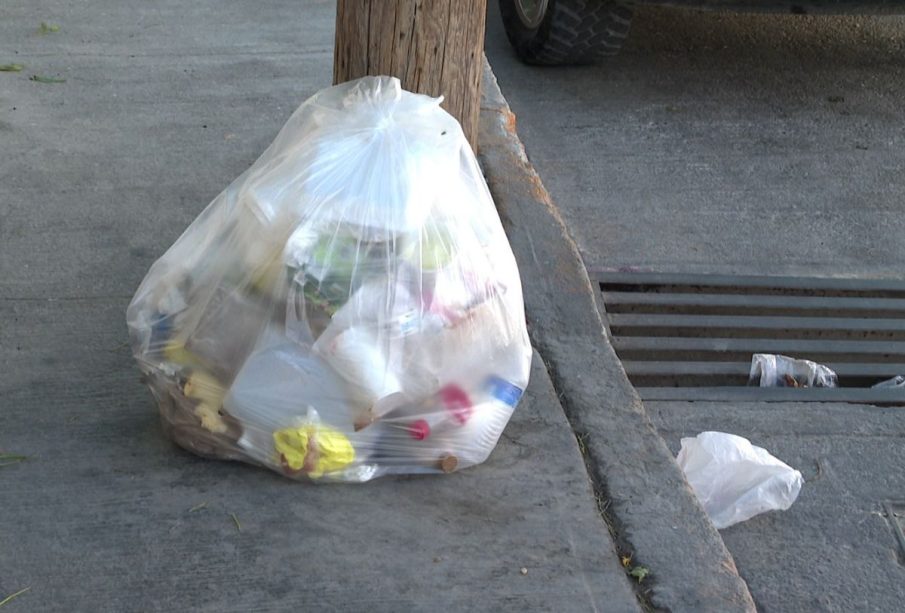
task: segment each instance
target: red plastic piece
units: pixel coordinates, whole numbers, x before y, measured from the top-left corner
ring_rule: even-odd
[[[412,438],[416,440],[423,440],[430,436],[431,429],[430,426],[426,420],[421,419],[413,422],[408,426],[408,431]]]
[[[441,400],[445,407],[454,417],[458,421],[460,425],[464,425],[469,419],[473,412],[473,405],[467,393],[460,387],[454,384],[450,384],[441,388],[440,393]]]

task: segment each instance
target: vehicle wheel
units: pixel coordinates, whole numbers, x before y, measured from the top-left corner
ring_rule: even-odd
[[[615,0],[499,0],[500,9],[508,38],[520,59],[529,64],[549,65],[590,63],[603,57],[617,54],[628,34],[632,13],[631,5]]]

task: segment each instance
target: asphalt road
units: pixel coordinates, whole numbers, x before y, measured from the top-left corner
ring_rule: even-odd
[[[486,48],[502,89],[518,119],[518,130],[529,156],[566,221],[588,267],[679,272],[836,276],[901,277],[905,256],[905,19],[898,17],[814,17],[712,13],[654,7],[639,8],[624,53],[597,67],[539,68],[519,64],[505,38],[494,0],[490,1]],[[905,596],[905,551],[900,551],[883,503],[902,499],[905,425],[901,410],[849,405],[650,403],[644,404],[660,434],[675,453],[681,438],[711,429],[744,435],[802,471],[806,482],[799,499],[786,513],[767,514],[721,532],[761,611],[897,610]]]
[[[905,19],[898,17],[825,17],[713,13],[645,6],[637,10],[628,42],[621,55],[599,66],[549,69],[520,65],[508,46],[496,8],[496,0],[491,0],[486,47],[503,92],[518,117],[518,128],[530,157],[570,226],[588,266],[665,271],[771,274],[896,276],[905,262],[905,131]]]

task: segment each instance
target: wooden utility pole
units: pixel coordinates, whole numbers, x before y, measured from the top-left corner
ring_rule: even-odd
[[[458,119],[472,147],[476,148],[486,8],[486,0],[338,0],[334,57],[334,84],[369,75],[386,75],[399,77],[404,89],[433,96],[444,96],[443,107]]]

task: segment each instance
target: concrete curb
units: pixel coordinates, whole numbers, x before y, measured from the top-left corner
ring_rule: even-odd
[[[568,418],[584,450],[589,473],[620,554],[632,556],[632,563],[647,567],[651,573],[639,592],[642,601],[656,608],[673,611],[755,611],[753,600],[720,536],[695,499],[669,449],[653,427],[606,336],[597,309],[596,296],[577,249],[515,132],[515,119],[485,59],[479,138],[479,158],[522,273],[528,322],[532,340],[544,360]]]

